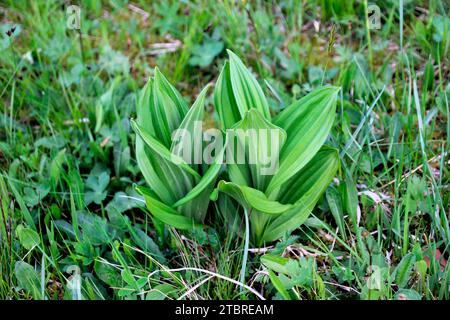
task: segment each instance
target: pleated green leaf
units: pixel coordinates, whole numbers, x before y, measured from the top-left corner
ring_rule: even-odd
[[[231,181],[238,184],[253,187],[259,190],[264,191],[272,176],[269,171],[272,165],[274,172],[278,165],[279,155],[281,149],[286,139],[286,132],[281,128],[267,121],[257,109],[251,109],[245,113],[243,119],[226,132],[230,140],[227,146],[227,166]],[[239,153],[245,154],[245,163],[239,164]],[[229,163],[229,151],[233,151],[233,162]],[[273,159],[269,159],[269,164],[264,164],[268,158],[272,158],[271,155],[274,155]]]
[[[204,190],[210,186],[214,185],[221,168],[225,149],[225,144],[221,150],[216,156],[214,161],[203,176],[197,185],[185,196],[181,199],[176,202],[173,206],[176,207],[181,206],[191,201],[198,196]]]
[[[271,118],[267,100],[260,86],[255,78],[242,62],[236,54],[229,50],[227,50],[230,62],[230,80],[235,101],[242,117],[244,116],[247,111],[253,108],[259,110],[264,117],[269,121]]]
[[[198,164],[201,162],[202,150],[202,128],[200,126],[204,116],[204,107],[206,95],[209,88],[208,84],[201,92],[183,120],[180,126],[176,131],[172,133],[172,138],[171,153],[182,158],[189,163],[190,167],[197,171],[199,170]],[[200,158],[196,160],[196,156]],[[190,150],[183,150],[187,148]],[[183,156],[185,152],[187,154]]]
[[[176,149],[176,141],[171,142],[171,151],[156,137],[156,131],[162,128],[156,129],[152,123],[151,107],[155,104],[151,104],[149,109],[144,101],[155,99],[155,80],[147,84],[141,93],[138,105],[138,123],[131,121],[132,127],[137,134],[136,149],[138,163],[156,199],[172,210],[171,214],[189,218],[200,222],[204,219],[209,202],[209,195],[213,188],[218,174],[220,170],[223,156],[223,145],[219,155],[220,161],[215,162],[206,171],[203,178],[200,174],[200,167],[193,163],[192,155],[198,154],[202,156],[202,130],[196,126],[203,120],[205,99],[207,91],[207,87],[200,93],[194,104],[185,115],[175,132],[183,139],[187,139],[187,145],[182,141],[182,148]],[[176,102],[177,94],[160,74],[159,82],[163,89],[173,94],[166,94]],[[189,159],[182,159],[183,147],[189,147],[188,153]],[[139,123],[144,123],[148,131],[141,127]],[[176,138],[176,134],[172,134],[171,139]],[[149,130],[153,130],[154,134],[150,134]],[[177,218],[171,215],[171,220]],[[182,105],[180,99],[178,104]]]
[[[173,162],[167,159],[167,153],[163,156],[151,149],[138,134],[136,137],[136,156],[138,164],[148,185],[155,191],[162,201],[166,203],[171,204],[179,199],[191,189],[198,179],[193,172],[189,173],[181,167],[172,163]],[[157,80],[150,79],[142,90],[139,97],[137,105],[137,122],[144,132],[157,140],[161,133],[160,128],[154,124],[159,120],[154,114],[167,113],[170,109],[165,110],[162,104],[155,104],[155,101],[163,101],[165,98],[174,101],[173,105],[179,105],[180,111],[175,110],[178,117],[182,117],[185,112],[185,103],[179,94],[167,81],[160,73],[159,70],[155,70]],[[157,92],[161,93],[155,94],[155,87]],[[161,91],[167,92],[163,95]],[[166,147],[162,142],[164,148]]]
[[[288,107],[277,116],[272,124],[267,100],[256,79],[235,54],[228,50],[229,61],[225,64],[217,81],[214,93],[214,101],[221,125],[226,133],[226,143],[218,149],[209,145],[206,151],[215,152],[215,159],[209,167],[203,163],[203,134],[197,125],[203,120],[207,87],[200,93],[192,107],[188,109],[182,97],[156,68],[154,79],[150,80],[142,91],[138,101],[138,120],[130,122],[136,134],[136,152],[139,165],[150,189],[142,189],[149,211],[157,220],[180,229],[191,229],[199,222],[203,222],[211,199],[215,201],[216,209],[236,233],[240,228],[240,215],[243,209],[247,210],[250,220],[250,238],[253,244],[258,246],[277,239],[301,225],[309,215],[339,168],[339,156],[335,149],[322,146],[330,132],[335,116],[338,88],[330,86],[319,88]],[[214,190],[221,168],[224,159],[230,182],[220,181]]]
[[[326,86],[312,92],[291,105],[281,112],[279,116],[273,122],[287,132],[287,140],[281,152],[279,169],[271,181],[266,191],[267,195],[272,198],[278,192],[280,187],[308,163],[318,151],[325,141],[330,131],[335,118],[336,101],[339,88],[330,86]]]
[[[245,230],[245,215],[243,207],[236,201],[232,198],[223,193],[219,193],[215,190],[211,195],[212,199],[216,197],[214,209],[215,209],[214,214],[215,213],[218,220],[224,222],[224,227],[227,228],[227,233],[231,236],[237,236],[242,235]]]
[[[152,215],[157,219],[165,223],[166,224],[182,230],[189,230],[200,226],[192,219],[184,216],[171,207],[158,200],[156,195],[150,190],[146,188],[137,187],[137,191],[141,193],[144,197],[147,207]]]
[[[226,194],[233,198],[250,211],[253,210],[269,215],[278,215],[288,211],[293,207],[289,204],[282,204],[276,201],[269,200],[264,193],[256,189],[245,186],[234,184],[236,183],[228,182],[222,180],[218,183],[217,190]],[[213,199],[217,198],[217,193],[213,195]]]
[[[172,163],[177,165],[184,170],[189,173],[197,179],[200,180],[201,176],[194,170],[180,157],[172,153],[162,144],[158,140],[153,137],[141,127],[133,120],[131,120],[131,124],[133,129],[145,143],[149,148],[155,152],[164,159]]]
[[[271,219],[268,223],[263,235],[260,240],[260,243],[273,241],[281,237],[287,232],[289,232],[297,228],[307,219],[315,205],[330,183],[335,175],[339,167],[339,155],[336,149],[327,147],[323,147],[309,163],[299,172],[283,187],[279,201],[282,203],[287,203],[294,204],[291,210]]]
[[[216,82],[214,93],[214,100],[215,108],[218,114],[222,129],[225,130],[230,128],[234,126],[237,122],[241,120],[241,115],[235,99],[231,83],[230,76],[230,65],[227,60]]]
[[[151,109],[153,107],[150,103],[153,92],[153,79],[149,77],[149,80],[141,91],[139,95],[136,110],[137,108],[137,123],[147,131],[153,135],[155,135],[155,131],[153,125]]]
[[[203,189],[199,188],[195,190],[201,191],[195,197],[191,194],[186,196],[190,200],[176,208],[178,212],[187,217],[191,218],[200,223],[204,223],[203,222],[206,216],[210,200],[210,194],[214,187],[214,183],[204,186]]]
[[[163,164],[164,160],[151,150],[140,137],[139,135],[136,135],[136,157],[138,165],[148,185],[157,192],[160,199],[166,203],[172,203],[176,201],[178,192],[173,186],[167,183],[167,178],[165,172],[162,172]],[[151,78],[142,90],[137,105],[137,124],[147,132],[154,134],[154,129],[152,123],[150,110],[151,106],[149,102],[152,94],[153,81]]]
[[[155,74],[153,82],[152,93],[149,97],[150,109],[150,119],[145,121],[151,121],[154,129],[154,135],[166,148],[170,148],[171,144],[171,133],[178,128],[188,111],[188,107],[180,94],[168,81],[159,70],[158,68],[155,68]]]

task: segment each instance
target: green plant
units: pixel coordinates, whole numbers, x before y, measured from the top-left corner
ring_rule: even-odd
[[[325,294],[324,289],[325,287],[323,281],[317,272],[316,261],[312,258],[308,258],[302,257],[298,260],[290,259],[267,254],[261,257],[261,262],[268,270],[269,278],[272,284],[282,298],[286,300],[299,299],[304,293],[310,298],[316,297],[323,300]]]
[[[257,245],[276,240],[301,225],[306,219],[338,170],[339,160],[337,150],[323,145],[330,131],[335,117],[336,99],[339,88],[328,86],[317,89],[285,109],[272,122],[268,103],[262,89],[254,77],[235,54],[229,51],[230,61],[226,63],[218,79],[214,94],[214,102],[222,127],[227,132],[251,130],[270,130],[276,137],[258,137],[256,142],[249,135],[237,136],[237,146],[245,151],[246,163],[255,155],[270,151],[275,153],[278,170],[273,174],[265,174],[262,160],[255,164],[227,163],[229,181],[221,180],[211,198],[217,200],[220,192],[230,196],[245,208],[250,218],[250,238],[253,244]],[[180,166],[175,165],[170,157],[170,150],[175,151],[170,139],[170,133],[177,128],[185,128],[193,132],[193,121],[201,121],[203,113],[203,105],[206,89],[202,92],[192,108],[188,112],[182,99],[176,91],[156,69],[155,78],[148,83],[144,89],[138,104],[138,121],[132,125],[138,134],[136,149],[138,163],[151,190],[140,188],[145,197],[150,212],[159,220],[182,229],[189,229],[197,222],[203,222],[208,204],[208,198],[220,169],[220,161],[215,162],[201,177],[198,167],[190,166],[179,158]],[[228,147],[236,142],[227,135],[225,140]],[[224,147],[215,159],[223,157]]]
[[[250,213],[251,241],[257,246],[277,239],[301,225],[306,219],[335,174],[339,166],[339,158],[337,150],[327,147],[322,147],[331,129],[335,116],[336,99],[339,88],[328,86],[317,89],[286,108],[271,121],[269,106],[261,88],[256,80],[236,55],[229,50],[230,62],[224,66],[215,89],[215,105],[224,128],[243,129],[269,129],[278,131],[279,168],[273,176],[261,174],[262,165],[231,164],[227,166],[231,182],[220,181],[217,190],[225,193],[237,200]],[[246,137],[238,141],[246,152],[248,158],[251,152],[259,153],[261,151],[252,149],[253,143]],[[267,140],[267,145],[274,142]]]
[[[447,1],[366,1],[380,7],[381,29],[367,30],[365,1],[312,0],[250,1],[168,1],[162,5],[155,1],[82,1],[80,30],[67,29],[68,1],[3,1],[0,7],[5,18],[0,26],[0,187],[0,299],[179,299],[246,299],[258,297],[229,279],[251,286],[267,299],[280,298],[259,253],[295,260],[316,260],[316,275],[323,279],[324,293],[319,285],[282,283],[290,298],[311,299],[449,299],[450,267],[449,260],[450,143],[449,22]],[[245,208],[235,199],[217,189],[219,181],[231,182],[265,192],[273,177],[255,174],[242,183],[230,177],[232,167],[222,165],[211,188],[218,201],[209,201],[209,191],[204,198],[210,204],[196,224],[208,226],[187,231],[170,228],[149,213],[132,183],[148,187],[136,161],[135,137],[129,119],[136,116],[137,92],[156,64],[187,101],[193,102],[205,83],[214,82],[219,90],[218,66],[231,65],[225,50],[210,40],[218,41],[238,55],[256,76],[270,108],[270,118],[261,111],[250,113],[245,121],[262,117],[280,138],[291,139],[283,126],[275,122],[280,111],[324,84],[340,85],[335,121],[325,143],[339,150],[342,170],[313,209],[313,213],[294,233],[267,244],[261,251],[250,240],[252,229],[268,215]],[[205,100],[205,124],[221,121],[213,107],[212,87]],[[67,287],[73,265],[80,268],[81,295]],[[186,194],[181,194],[166,202],[156,198],[183,219],[190,213],[173,205]],[[174,183],[188,183],[174,179],[166,181],[162,170],[157,177],[175,191]],[[209,166],[189,166],[203,178]],[[156,160],[155,169],[165,165],[153,150],[145,147]],[[248,173],[258,169],[254,164],[235,166]],[[238,112],[227,128],[234,126],[245,118]],[[293,280],[300,275],[293,269],[287,277]],[[198,185],[196,181],[183,192],[188,193]],[[190,229],[195,219],[189,219],[185,226]],[[282,273],[272,269],[275,276],[283,278]],[[228,279],[203,272],[209,270]],[[272,199],[283,204],[278,195]]]
[[[132,121],[133,128],[137,134],[136,143],[136,155],[138,164],[150,189],[140,187],[139,191],[144,194],[148,208],[155,217],[163,222],[181,229],[190,229],[197,223],[202,223],[205,217],[209,201],[209,197],[220,169],[221,165],[215,162],[207,168],[199,164],[188,164],[177,153],[174,142],[171,141],[171,135],[177,129],[183,129],[188,131],[193,135],[198,134],[194,125],[196,121],[201,121],[204,113],[204,102],[208,87],[202,90],[193,106],[189,109],[181,96],[159,71],[155,68],[155,77],[149,80],[142,92],[137,105],[137,121]],[[201,152],[202,145],[197,145],[192,141],[193,154]]]

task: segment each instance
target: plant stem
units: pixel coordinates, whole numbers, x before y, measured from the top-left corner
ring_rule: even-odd
[[[244,252],[243,257],[242,266],[240,274],[240,281],[241,283],[245,283],[246,266],[247,262],[249,246],[249,232],[250,234],[249,225],[249,220],[247,211],[244,207],[245,225],[246,232],[245,235]],[[243,290],[242,286],[240,290]]]

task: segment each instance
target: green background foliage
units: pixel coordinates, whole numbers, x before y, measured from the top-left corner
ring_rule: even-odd
[[[450,12],[447,1],[385,1],[291,0],[269,1],[164,1],[88,0],[76,2],[80,9],[80,29],[67,28],[72,17],[65,1],[2,1],[0,8],[0,299],[330,299],[448,299],[450,279],[449,174],[450,127],[449,84]],[[274,125],[286,132],[279,178],[259,179],[254,168],[235,168],[234,182],[219,165],[209,174],[205,167],[168,167],[161,154],[147,147],[144,136],[132,130],[141,127],[158,138],[146,137],[156,150],[170,149],[171,142],[167,133],[180,126],[187,113],[204,121],[205,127],[229,128],[244,119],[239,125]],[[261,206],[261,193],[284,208],[306,193],[303,201],[314,202],[302,222],[277,217],[262,236],[255,228],[255,215],[228,196],[228,192]],[[301,114],[300,104],[317,105],[322,89],[340,87],[335,103],[309,114]],[[157,210],[203,221],[198,228],[181,228],[189,222],[177,219],[180,228],[169,227],[166,221],[154,217]],[[338,172],[320,180],[322,162],[334,167],[337,163],[324,161],[330,156],[340,159]],[[380,29],[371,29],[371,4],[380,7]],[[139,120],[149,112],[166,116],[170,117],[154,123]],[[305,123],[326,121],[326,126],[313,125],[315,132],[302,132]],[[152,105],[164,107],[144,110],[138,107],[152,95]],[[216,183],[195,189],[202,179],[216,176]],[[151,162],[153,171],[141,172],[143,161]],[[196,173],[177,184],[186,169]],[[148,183],[163,180],[165,188],[156,188]],[[326,191],[320,196],[307,192],[307,188]],[[78,278],[82,284],[78,293],[71,284]],[[198,204],[190,205],[194,195],[201,197]],[[172,85],[180,93],[167,95]],[[225,104],[237,107],[230,109],[216,108]],[[253,178],[245,181],[244,170]],[[243,74],[241,64],[250,71]]]

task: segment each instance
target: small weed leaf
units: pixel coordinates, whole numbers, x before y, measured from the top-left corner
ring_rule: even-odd
[[[38,233],[34,230],[23,226],[24,225],[18,225],[16,229],[16,234],[22,246],[28,250],[32,250],[32,249],[40,244],[40,238]]]
[[[37,300],[45,299],[45,296],[42,296],[41,289],[41,282],[37,272],[32,266],[27,263],[22,261],[18,261],[15,265],[14,271],[18,282],[19,287],[23,289],[30,295]]]

